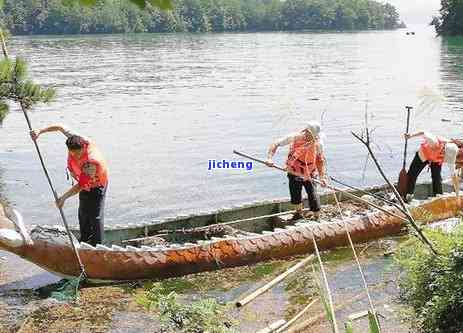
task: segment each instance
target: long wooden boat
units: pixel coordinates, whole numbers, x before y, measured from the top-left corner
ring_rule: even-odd
[[[85,243],[78,244],[78,250],[89,279],[95,281],[117,281],[164,278],[249,264],[267,260],[309,253],[313,251],[312,234],[322,251],[347,245],[344,222],[337,218],[319,222],[303,220],[290,224],[280,216],[289,210],[289,202],[282,199],[223,209],[217,212],[171,218],[148,223],[110,227],[105,232],[106,244],[94,247]],[[78,276],[80,271],[67,237],[60,227],[36,226],[29,233],[24,227],[20,215],[16,213],[16,218],[11,218],[14,224],[0,223],[0,248],[13,253],[49,271],[64,277]],[[403,220],[378,210],[365,208],[344,220],[353,240],[356,244],[403,232],[406,226]],[[427,198],[430,192],[430,184],[419,184],[416,190],[423,200],[416,201],[409,207],[415,218],[425,217],[426,222],[438,221],[457,216],[460,210],[454,194],[449,193],[433,198]],[[321,195],[322,204],[330,204],[334,199],[332,192]],[[400,215],[396,207],[384,205],[383,208]],[[382,186],[366,189],[372,192],[385,191]],[[339,200],[347,200],[344,195],[337,193]]]

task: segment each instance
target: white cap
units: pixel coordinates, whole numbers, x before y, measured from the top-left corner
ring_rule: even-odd
[[[320,123],[316,121],[310,121],[304,129],[305,130],[309,130],[315,138],[319,138],[320,137],[321,127]]]

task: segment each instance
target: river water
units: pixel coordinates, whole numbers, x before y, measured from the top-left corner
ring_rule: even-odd
[[[208,170],[208,160],[239,160],[232,152],[235,148],[263,158],[269,145],[276,138],[302,128],[309,119],[321,120],[324,128],[329,173],[355,185],[370,185],[382,183],[375,169],[366,163],[365,148],[354,139],[350,132],[364,128],[365,110],[369,112],[368,125],[373,131],[372,139],[379,159],[390,177],[395,180],[402,163],[402,134],[405,127],[405,105],[413,105],[412,130],[426,129],[448,137],[461,136],[463,76],[463,41],[437,38],[430,27],[413,27],[416,35],[406,35],[407,30],[334,33],[147,34],[126,35],[14,37],[10,44],[10,52],[28,60],[32,76],[37,82],[54,86],[58,92],[57,100],[50,105],[37,107],[30,117],[36,128],[61,122],[97,142],[109,162],[111,175],[106,212],[106,224],[121,224],[152,220],[174,215],[212,210],[232,205],[287,196],[287,181],[285,175],[259,165],[253,165],[252,170]],[[27,224],[60,224],[21,112],[11,112],[0,130],[0,195],[23,213]],[[65,175],[65,148],[62,136],[49,134],[41,137],[39,142],[59,194],[71,186]],[[53,278],[5,253],[2,266],[12,287],[34,288],[42,276],[47,282]],[[71,223],[76,224],[77,199],[69,199],[64,208]],[[286,152],[283,148],[274,160],[283,163]],[[409,160],[419,143],[413,140],[410,144]]]
[[[461,136],[462,107],[460,93],[463,89],[463,45],[462,41],[437,38],[431,27],[414,27],[415,35],[406,35],[406,30],[335,33],[243,33],[217,34],[160,34],[14,37],[10,44],[10,52],[28,60],[32,76],[37,82],[54,86],[59,94],[52,105],[37,107],[31,116],[34,127],[62,123],[95,140],[107,158],[110,168],[110,186],[106,209],[107,224],[133,223],[180,214],[211,210],[257,200],[287,197],[286,175],[259,165],[253,165],[252,170],[208,170],[208,160],[241,160],[231,152],[235,149],[264,157],[270,143],[277,138],[301,128],[310,119],[321,120],[326,134],[325,147],[330,174],[356,185],[367,185],[383,183],[374,168],[365,168],[366,150],[349,132],[363,129],[365,109],[369,111],[369,128],[374,129],[372,139],[379,158],[389,175],[395,179],[401,166],[406,104],[413,105],[412,130],[427,129],[446,136]],[[11,112],[0,130],[0,193],[22,212],[28,224],[59,224],[59,218],[27,132],[26,124],[20,112]],[[38,140],[59,194],[71,186],[65,175],[65,149],[63,136],[49,133]],[[64,207],[71,223],[76,223],[77,199],[70,199]],[[286,148],[277,153],[276,161],[284,163]],[[409,158],[419,143],[411,142]]]

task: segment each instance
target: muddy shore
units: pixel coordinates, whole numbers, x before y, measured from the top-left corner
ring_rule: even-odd
[[[24,262],[18,265],[18,260],[9,256],[0,262],[1,281],[0,290],[2,294],[0,301],[0,332],[48,332],[52,333],[73,332],[106,332],[111,333],[134,332],[160,332],[160,324],[156,312],[149,311],[138,303],[139,296],[145,292],[146,283],[139,283],[100,287],[86,287],[81,290],[79,299],[75,302],[64,303],[40,296],[35,288],[59,280],[54,276],[34,266]],[[294,258],[287,261],[272,261],[255,265],[204,273],[166,280],[160,282],[180,295],[183,301],[188,302],[200,299],[213,298],[222,304],[233,304],[237,299],[262,285],[302,258]],[[240,310],[230,306],[231,315],[240,323],[234,328],[239,332],[254,332],[282,318],[289,319],[311,300],[318,296],[314,288],[312,267],[309,265]],[[397,273],[391,258],[383,256],[384,250],[397,240],[391,239],[360,245],[357,249],[361,256],[362,265],[365,271],[374,301],[379,312],[385,317],[382,321],[384,329],[389,332],[410,332],[409,324],[403,322],[400,312],[401,306],[398,298]],[[362,288],[357,269],[352,262],[351,253],[348,249],[338,249],[323,255],[336,306],[336,314],[339,324],[343,325],[348,315],[368,309],[366,296]],[[327,332],[329,327],[322,305],[318,301],[302,319],[311,323],[311,332]],[[367,320],[360,320],[354,324],[359,331],[366,329]],[[23,270],[22,278],[18,279],[19,270]]]

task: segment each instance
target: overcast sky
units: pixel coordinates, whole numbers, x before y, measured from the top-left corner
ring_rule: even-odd
[[[406,24],[412,24],[421,23],[426,24],[430,22],[433,15],[437,15],[440,8],[440,0],[384,0],[382,1],[390,3],[396,7],[399,13]]]

